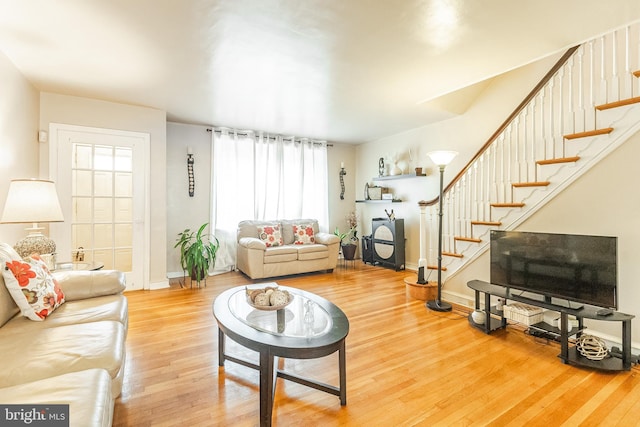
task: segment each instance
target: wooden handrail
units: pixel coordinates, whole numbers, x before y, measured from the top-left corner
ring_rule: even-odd
[[[551,79],[558,70],[563,66],[579,47],[578,45],[568,49],[565,53],[525,98],[508,117],[467,164],[445,188],[443,194],[449,191],[457,181],[461,179],[474,162],[489,148],[494,141],[508,126],[514,119],[528,104],[536,95]],[[439,202],[439,195],[433,199],[428,201],[419,201],[420,206],[432,206]]]

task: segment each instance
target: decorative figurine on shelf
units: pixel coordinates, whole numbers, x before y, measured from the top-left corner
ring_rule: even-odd
[[[390,221],[394,221],[395,220],[395,216],[394,211],[392,208],[390,214],[385,208],[385,212]]]
[[[380,177],[384,176],[385,172],[385,164],[384,159],[385,158],[381,157],[379,159],[379,175]]]

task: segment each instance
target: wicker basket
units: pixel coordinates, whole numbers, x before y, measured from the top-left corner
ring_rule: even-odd
[[[528,326],[544,321],[543,309],[525,304],[519,303],[510,303],[510,304],[503,306],[503,313],[504,317],[513,321],[524,324]]]

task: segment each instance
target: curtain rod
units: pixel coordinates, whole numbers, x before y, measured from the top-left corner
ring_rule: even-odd
[[[206,128],[206,132],[216,132],[220,133],[222,131],[211,129],[213,128]],[[244,132],[234,132],[237,134],[241,136],[248,136],[251,134]],[[303,138],[287,137],[283,137],[283,139],[293,139],[294,141],[302,139]],[[327,143],[326,146],[329,147],[333,147],[333,144]],[[271,137],[266,137],[269,139],[274,140],[277,138],[269,136]]]

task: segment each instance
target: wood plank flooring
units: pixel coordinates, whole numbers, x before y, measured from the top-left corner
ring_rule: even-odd
[[[358,261],[354,268],[338,268],[331,274],[313,274],[277,279],[278,283],[311,291],[334,302],[346,313],[350,321],[350,332],[347,338],[347,406],[340,406],[338,397],[278,379],[272,422],[276,426],[479,426],[483,425],[544,426],[627,426],[640,424],[640,370],[635,367],[629,372],[605,373],[563,365],[558,358],[559,345],[533,338],[516,325],[488,336],[468,325],[465,312],[438,313],[427,310],[423,302],[407,297],[403,278],[413,274],[365,265]],[[229,273],[207,279],[207,288],[181,288],[175,284],[168,290],[127,292],[129,303],[129,330],[127,340],[127,359],[123,391],[115,406],[113,426],[257,426],[259,417],[258,372],[230,362],[223,368],[217,367],[217,327],[211,311],[212,302],[224,289],[253,282],[239,273]],[[336,354],[321,359],[281,361],[281,367],[334,385],[338,385],[337,358]],[[228,352],[257,361],[258,355],[228,340]]]

